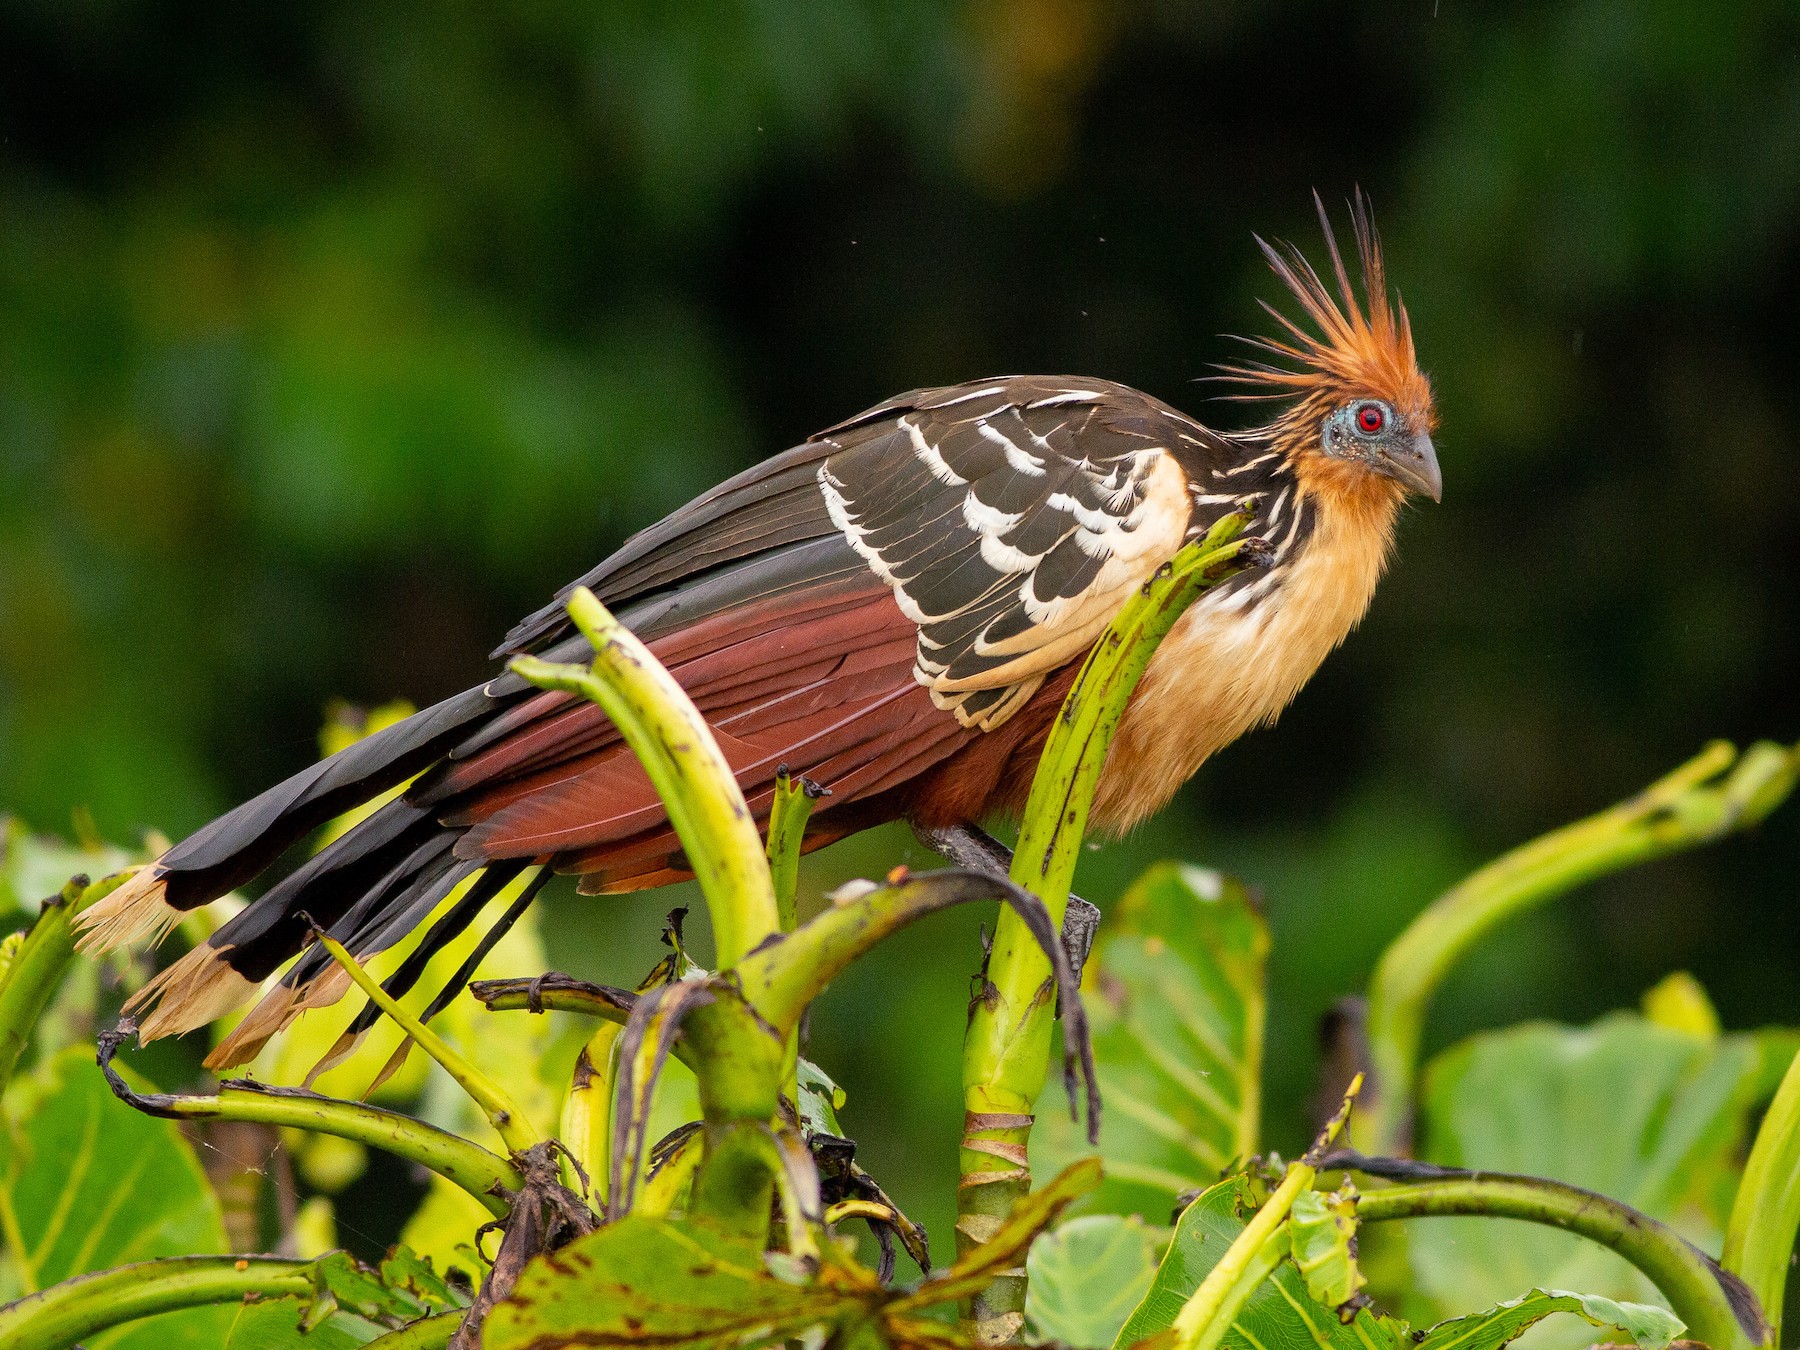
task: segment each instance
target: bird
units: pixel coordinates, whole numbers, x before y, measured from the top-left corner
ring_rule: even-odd
[[[1150,395],[1100,378],[1015,375],[909,392],[872,407],[731,478],[644,530],[512,630],[493,654],[576,662],[593,655],[564,609],[574,585],[586,586],[650,647],[705,715],[753,813],[766,820],[780,774],[802,775],[829,790],[808,822],[806,849],[899,817],[940,836],[1021,810],[1051,725],[1084,657],[1125,602],[1179,550],[1228,513],[1246,508],[1265,561],[1202,594],[1159,646],[1119,724],[1091,809],[1096,828],[1122,832],[1161,808],[1215,751],[1280,713],[1368,610],[1408,496],[1442,499],[1433,387],[1419,367],[1405,303],[1390,291],[1368,202],[1359,190],[1350,205],[1361,298],[1321,201],[1314,196],[1330,264],[1328,283],[1295,245],[1252,237],[1300,315],[1261,302],[1279,328],[1214,375],[1271,416],[1248,430],[1216,430]],[[263,996],[206,1060],[214,1070],[245,1064],[305,1010],[336,1001],[350,981],[314,938],[322,929],[362,960],[427,930],[389,982],[400,993],[509,886],[518,897],[477,948],[479,955],[555,873],[576,875],[582,894],[617,894],[690,876],[675,831],[645,774],[598,706],[502,670],[484,684],[429,707],[307,768],[199,829],[80,915],[86,949],[162,939],[183,915],[253,881],[323,824],[406,785],[149,980],[128,1005],[143,1040],[195,1030]]]

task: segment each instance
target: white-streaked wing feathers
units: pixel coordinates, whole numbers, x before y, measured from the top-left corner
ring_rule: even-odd
[[[896,408],[890,421],[863,422],[816,471],[828,514],[858,554],[891,588],[899,607],[920,629],[914,677],[964,725],[992,729],[1016,712],[1051,672],[1084,652],[1130,594],[1185,542],[1194,512],[1187,475],[1169,447],[1177,422],[1144,396],[1103,386],[1014,382]]]

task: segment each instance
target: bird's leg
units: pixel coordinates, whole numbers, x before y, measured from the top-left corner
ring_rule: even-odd
[[[978,827],[973,824],[938,828],[915,827],[915,833],[923,844],[958,866],[991,876],[1008,878],[1013,858],[1013,851]],[[1061,940],[1077,981],[1087,960],[1101,916],[1099,908],[1071,892],[1061,927]]]

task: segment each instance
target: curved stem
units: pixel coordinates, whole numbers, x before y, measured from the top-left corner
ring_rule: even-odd
[[[0,1308],[0,1344],[11,1350],[64,1350],[86,1337],[116,1325],[165,1312],[211,1304],[235,1302],[250,1294],[275,1297],[313,1293],[312,1262],[262,1257],[215,1256],[176,1258],[142,1262],[75,1277]]]
[[[503,1192],[516,1192],[524,1182],[519,1172],[504,1159],[461,1137],[387,1109],[329,1098],[301,1089],[269,1086],[247,1080],[226,1081],[215,1096],[137,1093],[112,1068],[111,1060],[120,1042],[132,1032],[128,1025],[102,1035],[98,1060],[115,1095],[134,1108],[154,1116],[173,1119],[217,1119],[295,1128],[351,1140],[382,1150],[429,1169],[467,1192],[498,1218],[509,1212]]]
[[[1789,794],[1800,771],[1800,750],[1762,742],[1740,755],[1726,742],[1714,742],[1696,757],[1625,802],[1529,842],[1485,866],[1429,905],[1385,951],[1370,982],[1366,1023],[1372,1088],[1358,1123],[1359,1142],[1368,1152],[1402,1152],[1409,1144],[1411,1102],[1424,1021],[1435,992],[1458,961],[1495,927],[1594,878],[1710,841],[1760,821]]]
[[[1800,1226],[1800,1055],[1790,1065],[1756,1135],[1731,1212],[1723,1250],[1723,1264],[1755,1293],[1771,1326],[1771,1344],[1779,1344],[1786,1282],[1793,1258],[1796,1231]]]
[[[1062,707],[1036,769],[1010,878],[1039,897],[1059,927],[1066,907],[1080,846],[1111,738],[1160,640],[1202,591],[1251,564],[1263,548],[1261,541],[1236,539],[1250,517],[1242,510],[1219,521],[1203,540],[1188,545],[1116,615],[1088,655]],[[957,1243],[961,1253],[986,1240],[1031,1184],[1025,1155],[1035,1107],[1047,1075],[1054,1012],[1049,961],[1013,910],[1001,912],[980,996],[973,1009],[964,1047],[965,1122],[959,1161]],[[971,1318],[984,1341],[1011,1340],[1023,1324],[1024,1276],[1008,1274],[975,1297]]]
[[[1770,1345],[1769,1328],[1753,1291],[1665,1225],[1620,1202],[1594,1192],[1542,1178],[1463,1171],[1341,1153],[1322,1158],[1319,1170],[1346,1170],[1404,1180],[1366,1193],[1358,1198],[1357,1215],[1364,1222],[1443,1216],[1480,1216],[1518,1220],[1559,1228],[1604,1245],[1639,1269],[1659,1289],[1688,1328],[1688,1335],[1718,1350],[1745,1350]]]
[[[568,614],[597,653],[591,667],[553,664],[530,656],[515,657],[510,668],[535,686],[580,694],[600,706],[618,728],[659,794],[706,900],[711,920],[719,969],[727,969],[782,926],[762,841],[738,783],[705,721],[684,690],[640,640],[621,624],[587,588],[576,588],[567,599]]]

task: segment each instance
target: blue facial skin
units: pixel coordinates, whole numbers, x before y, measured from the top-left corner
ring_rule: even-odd
[[[1410,491],[1422,493],[1435,501],[1441,500],[1442,478],[1434,446],[1427,431],[1410,429],[1389,403],[1375,399],[1359,399],[1334,410],[1325,420],[1321,438],[1326,454],[1360,463],[1401,483]]]

